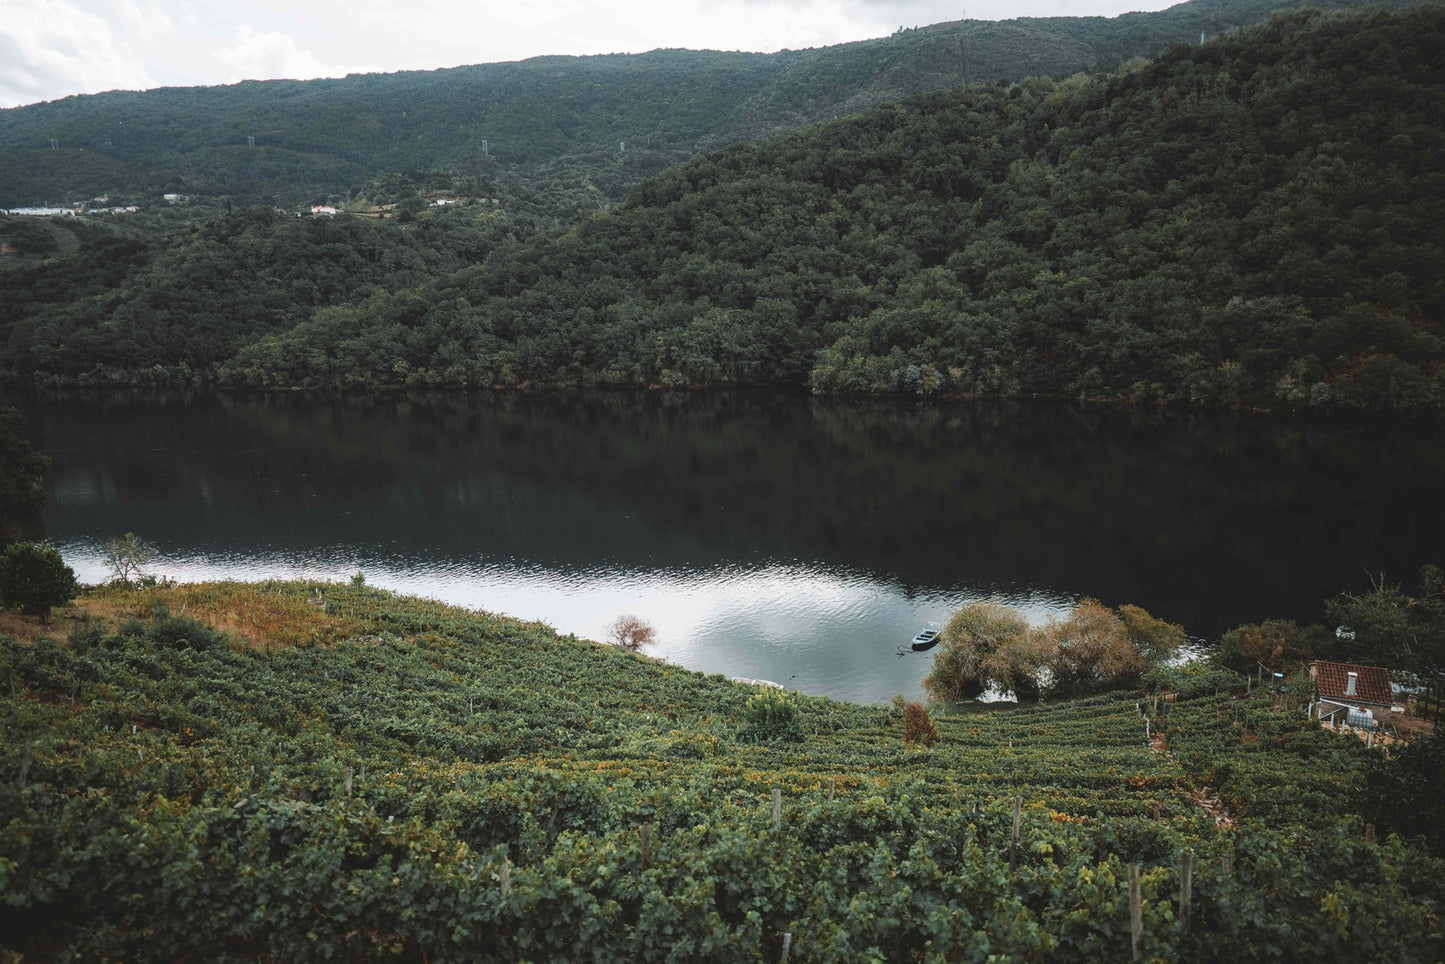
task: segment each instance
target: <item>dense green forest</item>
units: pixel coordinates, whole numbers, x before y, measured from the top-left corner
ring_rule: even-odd
[[[445,211],[405,226],[364,219],[301,218],[266,208],[244,208],[180,230],[165,244],[154,235],[68,219],[55,230],[81,237],[78,252],[62,260],[32,260],[3,272],[5,314],[17,320],[9,326],[7,353],[21,370],[78,373],[100,364],[128,384],[200,378],[258,335],[291,329],[309,319],[318,306],[359,301],[386,287],[417,285],[476,261],[493,243],[497,227],[486,218]]]
[[[507,619],[392,595],[353,584],[215,584],[93,590],[56,614],[50,630],[7,616],[0,639],[0,826],[0,953],[32,960],[689,961],[693,960],[940,961],[1125,959],[1131,952],[1130,865],[1138,865],[1139,954],[1155,960],[1435,960],[1442,942],[1439,828],[1392,824],[1388,809],[1409,796],[1400,763],[1436,751],[1428,739],[1391,758],[1307,721],[1294,697],[1281,701],[1232,671],[1199,665],[1151,674],[1148,689],[995,712],[929,714],[917,704],[860,706],[734,683]],[[1184,861],[1191,863],[1188,900],[1180,900]]]
[[[642,182],[620,205],[606,206],[606,191],[565,166],[554,171],[565,198],[510,204],[511,190],[491,174],[387,175],[369,181],[359,196],[399,204],[391,220],[319,222],[241,207],[198,226],[124,230],[118,223],[61,225],[73,252],[52,238],[55,257],[23,259],[0,272],[4,368],[10,378],[46,383],[218,378],[226,384],[270,388],[809,385],[817,392],[1082,396],[1289,408],[1445,411],[1442,263],[1445,11],[1434,5],[1407,13],[1291,14],[1108,73],[951,87],[819,126],[698,156]],[[466,201],[444,211],[426,207],[426,198],[461,185]],[[567,209],[602,208],[569,225]]]
[[[559,161],[581,179],[616,180],[620,166],[626,184],[705,149],[807,126],[918,93],[974,81],[1056,76],[1103,67],[1267,19],[1275,11],[1302,6],[1301,0],[1192,0],[1161,12],[1129,14],[1115,18],[1062,18],[956,22],[903,30],[890,37],[817,49],[766,54],[665,50],[636,55],[534,58],[523,62],[352,76],[332,80],[246,82],[229,86],[88,95],[0,111],[0,207],[86,201],[99,194],[131,203],[156,203],[162,192],[229,197],[239,203],[295,203],[329,195],[342,198],[376,174],[413,169],[451,169],[546,178],[544,168]],[[1310,5],[1327,10],[1357,6],[1360,0],[1316,0]],[[1412,0],[1372,0],[1374,6],[1407,7]]]
[[[244,349],[222,374],[238,385],[395,385],[398,368],[414,383],[676,385],[809,381],[817,391],[1167,396],[1202,402],[1438,410],[1441,399],[1441,149],[1445,16],[1436,8],[1404,17],[1295,15],[1110,76],[968,88],[932,94],[787,137],[736,147],[689,162],[643,184],[623,205],[581,221],[574,230],[509,247],[444,281],[359,306],[319,311],[302,326]]]

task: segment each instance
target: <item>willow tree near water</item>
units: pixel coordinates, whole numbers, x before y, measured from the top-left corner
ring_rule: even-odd
[[[1115,611],[1092,599],[1083,599],[1062,619],[1051,618],[1039,627],[1031,626],[1022,612],[994,602],[978,601],[956,612],[944,630],[940,647],[924,686],[936,700],[974,699],[990,687],[1025,701],[1047,696],[1060,697],[1137,683],[1147,668],[1176,654],[1185,637],[1183,628],[1154,617],[1138,606],[1126,605]]]
[[[980,600],[954,613],[943,631],[941,647],[935,656],[932,670],[924,681],[925,687],[934,699],[951,700],[975,698],[991,687],[1016,693],[1021,698],[1038,698],[1038,674],[1046,654],[1037,635],[1020,612],[998,603]]]

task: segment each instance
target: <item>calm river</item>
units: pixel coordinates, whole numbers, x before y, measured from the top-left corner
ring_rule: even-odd
[[[1367,569],[1414,586],[1422,563],[1445,560],[1445,449],[1431,430],[1313,424],[1251,416],[993,401],[927,405],[847,402],[787,394],[424,397],[348,401],[202,394],[16,398],[32,441],[53,458],[46,532],[85,583],[106,579],[99,546],[129,530],[159,548],[155,573],[182,580],[283,577],[342,581],[361,570],[369,584],[551,624],[561,631],[601,639],[619,614],[634,613],[658,628],[652,654],[698,670],[776,681],[797,689],[862,702],[920,694],[929,656],[894,654],[919,629],[974,598],[1000,598],[1040,620],[1084,596],[1139,605],[1205,639],[1239,623],[1275,616],[1321,620],[1321,600],[1343,589],[1365,589]]]

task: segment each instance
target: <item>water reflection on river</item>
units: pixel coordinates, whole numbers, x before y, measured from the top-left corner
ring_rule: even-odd
[[[993,402],[935,404],[852,403],[766,392],[695,396],[629,395],[328,400],[214,395],[19,399],[29,435],[53,458],[48,531],[85,582],[104,579],[99,547],[109,537],[132,530],[161,549],[157,571],[179,579],[297,577],[340,580],[359,570],[375,585],[549,623],[562,631],[600,639],[615,616],[635,612],[660,630],[655,654],[693,668],[782,683],[859,702],[919,693],[928,657],[894,654],[918,629],[976,597],[1002,598],[1041,619],[1083,595],[1139,604],[1203,637],[1269,615],[1317,619],[1319,601],[1381,567],[1408,580],[1442,541],[1443,454],[1429,431],[1312,425],[1253,417]]]

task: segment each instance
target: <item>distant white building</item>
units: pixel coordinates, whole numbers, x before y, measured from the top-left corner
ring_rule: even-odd
[[[438,198],[432,201],[432,206],[436,206],[440,207],[445,206],[457,204],[457,199],[447,198]]]
[[[311,214],[314,216],[335,216],[338,212],[334,206],[326,205],[313,205],[311,208]]]

